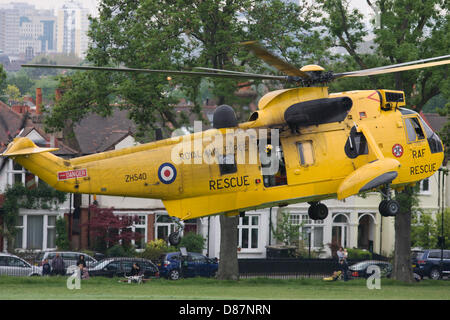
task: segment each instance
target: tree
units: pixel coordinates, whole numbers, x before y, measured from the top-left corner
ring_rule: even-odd
[[[19,89],[21,94],[24,95],[30,90],[34,83],[34,82],[27,74],[22,68],[19,72],[15,73],[8,74],[8,76],[7,80],[8,84],[14,85]]]
[[[358,49],[369,33],[363,22],[362,16],[356,9],[351,11],[348,0],[320,0],[321,7],[327,15],[322,21],[327,28],[330,37],[336,45],[342,47],[347,51],[348,55],[340,64],[341,67],[353,59],[353,64],[346,67],[356,66],[361,69],[404,62],[443,55],[447,54],[450,41],[449,26],[450,19],[448,15],[449,3],[441,0],[426,1],[410,0],[379,0],[375,1],[367,0],[368,4],[373,8],[376,18],[371,21],[373,30],[374,42],[372,53],[362,54]],[[392,74],[381,77],[370,77],[364,79],[341,81],[331,86],[340,89],[353,89],[374,88],[391,88],[404,91],[407,98],[408,107],[420,112],[423,106],[433,97],[439,94],[444,87],[447,93],[450,86],[447,74],[448,67],[425,69]],[[400,213],[396,215],[395,229],[396,237],[394,278],[409,282],[413,281],[410,263],[410,243],[412,202],[407,200],[413,193],[412,188],[405,188],[403,195],[397,193],[398,198],[403,197]]]
[[[56,246],[60,251],[69,250],[70,248],[70,243],[68,235],[67,225],[66,221],[64,217],[58,217],[56,220],[56,226],[55,224],[56,234]]]
[[[123,245],[127,245],[133,240],[139,240],[142,235],[132,231],[130,227],[136,222],[138,222],[138,216],[116,215],[113,212],[113,208],[100,208],[95,205],[91,205],[90,208],[92,216],[90,222],[82,225],[89,227],[89,229],[96,242],[97,249],[101,248],[106,250],[120,243]]]
[[[7,85],[6,89],[5,90],[5,94],[8,98],[9,103],[14,102],[12,103],[17,102],[21,100],[21,94],[19,89],[14,85]]]
[[[317,25],[312,20],[315,16],[311,5],[307,5],[285,4],[281,1],[229,0],[225,1],[209,0],[167,1],[146,0],[142,1],[120,0],[104,0],[99,3],[99,18],[91,18],[89,34],[92,43],[85,58],[92,64],[98,66],[123,66],[135,68],[185,70],[200,66],[212,68],[254,72],[263,69],[263,64],[239,46],[239,42],[251,39],[263,41],[287,59],[295,62],[321,54],[318,41],[320,35],[312,29]],[[130,118],[137,124],[141,140],[152,138],[151,134],[156,127],[163,127],[166,133],[185,124],[187,119],[176,114],[172,107],[177,101],[171,93],[176,88],[182,90],[193,104],[191,112],[201,119],[200,78],[173,75],[169,81],[164,74],[78,72],[61,77],[60,87],[64,92],[62,99],[48,113],[45,122],[48,130],[58,130],[68,127],[67,118],[73,125],[91,111],[105,116],[111,114],[111,104],[116,103],[121,108],[128,110]],[[221,217],[221,265],[218,278],[227,279],[236,279],[238,274],[237,255],[237,233],[238,217]],[[245,107],[249,101],[234,94],[241,80],[217,79],[210,79],[212,93],[219,103],[233,105],[239,119],[247,119]],[[300,43],[310,39],[313,51],[304,46],[301,53],[297,51]]]
[[[281,242],[285,245],[288,246],[295,242],[299,241],[300,232],[299,230],[300,226],[292,224],[290,220],[290,216],[289,212],[285,211],[279,215],[277,224],[276,228],[272,228],[272,232],[275,239]]]

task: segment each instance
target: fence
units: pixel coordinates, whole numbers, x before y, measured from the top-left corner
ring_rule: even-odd
[[[291,259],[285,258],[283,259],[239,259],[239,272],[241,278],[264,277],[267,278],[306,278],[304,277],[319,278],[331,275],[334,271],[341,270],[337,260],[338,259]],[[348,264],[351,265],[363,260],[348,260]]]
[[[337,259],[315,259],[293,258],[273,258],[269,259],[238,259],[239,269],[239,277],[244,278],[262,277],[269,278],[302,278],[306,277],[317,278],[331,275],[335,271],[340,269]],[[37,275],[42,275],[42,270],[40,266],[41,260],[38,256],[34,255],[22,254],[20,258],[15,256],[0,254],[0,275],[24,276]],[[387,258],[374,254],[372,260],[387,260]],[[356,260],[352,259],[347,261],[349,266],[364,260]],[[72,260],[70,264],[76,264],[76,260]]]

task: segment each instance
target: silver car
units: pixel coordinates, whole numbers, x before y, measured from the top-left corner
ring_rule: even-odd
[[[42,276],[42,267],[33,266],[24,260],[14,255],[5,253],[0,253],[0,275],[17,276]]]
[[[45,259],[47,259],[51,265],[52,260],[55,258],[56,254],[59,254],[62,258],[64,262],[65,267],[66,271],[68,267],[77,264],[77,262],[81,255],[83,255],[86,262],[86,266],[89,267],[93,265],[97,262],[97,260],[90,256],[84,253],[77,252],[63,251],[49,251],[45,252],[42,252],[38,255],[37,260],[41,266]]]

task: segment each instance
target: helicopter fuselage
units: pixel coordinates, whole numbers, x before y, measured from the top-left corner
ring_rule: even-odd
[[[274,206],[282,206],[299,202],[312,202],[332,198],[342,199],[387,184],[395,188],[401,188],[431,176],[441,166],[443,159],[442,143],[417,113],[402,108],[405,104],[403,92],[384,90],[364,90],[329,94],[326,87],[298,88],[274,91],[261,98],[257,114],[252,115],[249,121],[232,128],[212,129],[122,149],[65,160],[37,147],[28,138],[16,138],[2,155],[10,157],[53,187],[64,192],[161,199],[170,215],[184,220],[222,213],[233,215],[239,212]],[[337,112],[338,121],[306,125],[303,121],[296,129],[286,124],[284,116],[289,107],[301,102],[342,97],[351,98],[352,105],[348,111]],[[262,170],[265,164],[261,160],[261,152],[267,145],[276,146],[270,152],[277,153],[278,171],[271,174],[263,174]],[[234,161],[222,163],[217,159],[231,156]],[[240,135],[245,136],[242,144],[236,142]],[[278,139],[272,134],[277,129]]]

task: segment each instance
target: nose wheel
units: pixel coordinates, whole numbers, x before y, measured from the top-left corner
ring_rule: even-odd
[[[328,210],[327,206],[322,203],[316,202],[309,202],[310,206],[308,209],[308,214],[311,219],[316,220],[324,220],[328,215]]]
[[[399,203],[395,200],[391,200],[393,199],[389,200],[382,200],[379,205],[379,211],[381,215],[385,217],[392,216],[396,216],[400,209],[400,207]]]
[[[169,235],[169,241],[170,245],[175,246],[176,246],[180,243],[181,239],[181,233],[184,228],[184,224],[180,219],[176,218],[172,218],[173,220],[177,225],[177,230]]]
[[[382,195],[387,199],[382,200],[379,205],[379,210],[380,214],[384,217],[395,216],[400,210],[400,206],[398,202],[398,201],[391,199],[390,196],[391,195],[389,186],[387,186],[387,190],[382,190],[381,191]],[[386,191],[386,193],[382,192]]]

